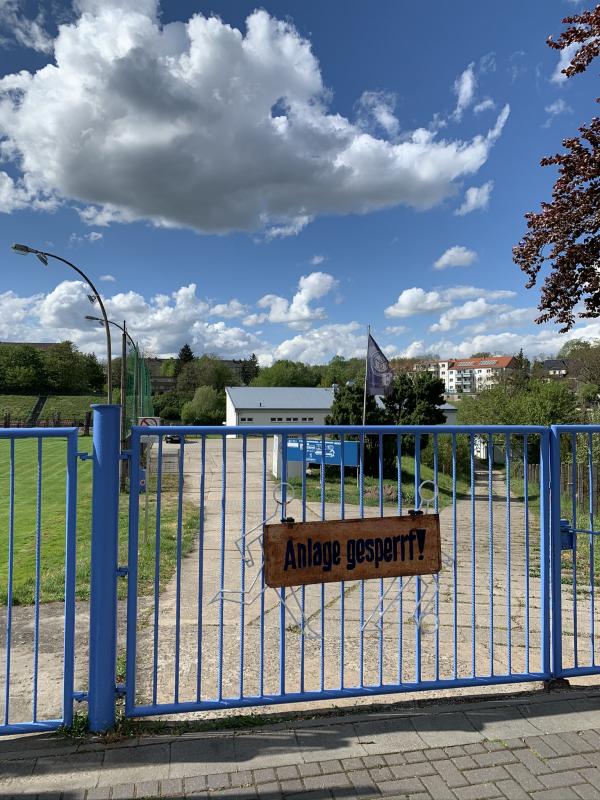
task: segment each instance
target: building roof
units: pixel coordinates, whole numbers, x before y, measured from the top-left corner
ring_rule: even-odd
[[[451,363],[448,370],[460,370],[480,368],[505,368],[509,366],[513,360],[513,356],[498,356],[496,357],[489,357],[475,358],[456,360]]]
[[[542,365],[543,369],[548,370],[568,370],[568,361],[563,359],[548,359],[543,361]]]
[[[236,409],[291,409],[330,410],[334,396],[334,390],[330,388],[286,387],[226,387],[225,391]]]

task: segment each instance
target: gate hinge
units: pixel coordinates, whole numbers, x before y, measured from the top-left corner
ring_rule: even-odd
[[[93,460],[93,453],[85,452],[79,452],[78,451],[77,456],[81,461]]]
[[[116,572],[117,576],[120,577],[127,577],[128,575],[128,567],[126,566],[118,566]]]
[[[116,684],[115,688],[115,692],[118,697],[121,697],[126,695],[126,688],[125,684]]]
[[[79,702],[83,702],[87,701],[88,697],[88,693],[85,691],[74,691],[72,696],[75,701]]]
[[[561,546],[561,551],[570,550],[574,550],[574,532],[570,526],[568,519],[561,519],[560,522]]]
[[[122,450],[120,454],[120,460],[127,460],[131,458],[131,450]]]

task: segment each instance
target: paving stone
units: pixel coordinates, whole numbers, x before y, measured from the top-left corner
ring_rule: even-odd
[[[364,766],[369,769],[374,768],[381,767],[385,766],[385,759],[383,755],[380,754],[376,755],[368,755],[363,757]]]
[[[588,768],[579,770],[580,775],[589,783],[593,785],[600,795],[600,771],[597,767]]]
[[[454,788],[468,784],[468,781],[465,777],[462,772],[458,770],[450,760],[440,761],[434,763],[434,765],[437,771],[449,788]],[[423,782],[427,785],[426,781]]]
[[[405,756],[407,763],[415,763],[426,760],[426,756],[422,750],[417,750],[413,751],[405,752]]]
[[[209,790],[213,790],[225,788],[229,788],[229,776],[227,772],[222,774],[213,774],[206,776],[207,782],[207,787]]]
[[[530,771],[525,765],[520,762],[517,763],[506,765],[505,769],[510,776],[513,779],[528,792],[530,792],[544,789],[544,785]]]
[[[412,721],[416,731],[423,740],[432,748],[448,746],[454,744],[466,744],[480,742],[484,737],[475,728],[463,712],[452,712],[436,715],[415,717]]]
[[[446,755],[450,758],[452,758],[465,755],[465,751],[463,746],[459,745],[455,745],[444,748]]]
[[[512,779],[508,779],[503,781],[497,781],[496,786],[508,800],[529,800],[530,794],[527,792],[518,784]]]
[[[284,794],[293,793],[300,793],[303,789],[302,781],[298,778],[295,779],[283,780],[280,783],[281,790]]]
[[[391,770],[394,776],[399,779],[404,778],[419,777],[436,774],[436,769],[433,763],[426,762],[417,762],[419,763],[402,765],[391,767]],[[446,762],[434,762],[437,764],[442,764]]]
[[[139,798],[150,798],[159,796],[160,793],[158,780],[153,780],[151,781],[145,781],[136,783],[136,796]]]
[[[381,783],[378,787],[381,793],[385,795],[390,795],[390,794],[403,796],[411,793],[422,792],[424,788],[422,782],[417,778],[411,778],[413,779],[394,780]]]
[[[515,762],[518,758],[512,752],[503,748],[504,749],[486,753],[480,754],[476,754],[472,757],[479,767],[491,767]]]
[[[476,784],[490,781],[503,780],[509,778],[508,774],[503,766],[497,766],[495,767],[491,767],[465,771],[464,774],[470,784]]]
[[[382,767],[378,768],[369,770],[369,773],[374,782],[378,784],[383,781],[392,780],[394,776],[391,770],[387,767]]]
[[[557,755],[563,755],[563,753],[559,753],[549,746],[547,740],[551,737],[547,736],[542,737],[538,736],[528,737],[525,740],[528,747],[535,755],[544,759],[554,757]]]
[[[314,763],[298,764],[298,768],[301,778],[309,777],[321,774],[321,769],[319,763],[315,762]]]
[[[569,744],[573,752],[578,753],[585,753],[590,752],[593,748],[580,732],[565,732],[560,734],[561,739]]]
[[[253,770],[254,781],[258,784],[270,782],[276,781],[276,776],[277,778],[274,768],[265,768],[261,769]]]
[[[583,800],[597,800],[598,796],[598,792],[596,788],[587,783],[585,784],[580,784],[573,787],[574,790],[577,794]]]
[[[517,757],[532,774],[537,775],[545,773],[550,771],[549,767],[534,754],[529,750],[520,750],[515,753]]]
[[[531,795],[532,800],[578,800],[577,794],[571,789],[561,788],[563,789],[548,789],[544,791],[536,792]]]
[[[295,795],[291,795],[286,798],[286,800],[330,800],[331,796],[329,790],[322,789],[320,790],[316,790]]]
[[[233,800],[251,800],[261,795],[259,794],[261,787],[258,788],[254,787],[246,787],[242,789],[238,787],[232,787],[227,789],[221,790],[215,793],[210,794],[210,798],[230,798]],[[269,800],[279,800],[282,795],[270,793],[268,796]]]
[[[571,770],[563,772],[555,772],[539,776],[540,781],[548,788],[557,788],[573,786],[573,785],[584,782],[584,779],[578,772]]]
[[[389,766],[403,765],[406,764],[406,760],[405,756],[401,753],[394,753],[390,754],[386,754],[384,757],[385,763]]]
[[[161,780],[161,797],[177,797],[183,794],[183,780],[179,778],[177,779],[172,778],[172,779]],[[222,781],[221,783],[222,787],[224,784]]]
[[[266,782],[257,786],[256,790],[259,796],[263,796],[268,797],[277,796],[281,795],[279,784],[276,782]],[[240,790],[236,790],[239,792]]]
[[[479,754],[485,752],[485,749],[481,743],[471,743],[463,745],[463,748],[466,754],[469,755]]]
[[[234,773],[230,773],[229,778],[230,778],[231,786],[235,787],[239,787],[251,785],[253,781],[252,771],[248,770],[242,770]],[[185,785],[187,789],[188,782],[186,778]]]
[[[570,755],[547,759],[545,763],[555,772],[561,772],[567,770],[576,770],[580,768],[587,768],[589,765],[589,761],[581,755]]]
[[[476,769],[478,766],[477,762],[474,760],[474,756],[467,755],[465,756],[461,756],[457,758],[452,758],[452,762],[458,770],[470,769]]]
[[[455,796],[453,792],[438,775],[423,777],[422,781],[431,796],[435,800],[448,800],[449,797],[453,800]]]
[[[130,800],[134,795],[134,783],[124,784],[112,787],[112,796],[113,800]]]
[[[294,764],[289,766],[276,767],[276,773],[279,780],[282,781],[288,780],[297,779],[299,774],[297,767]]]
[[[596,750],[600,750],[600,735],[597,731],[593,730],[588,730],[579,732],[579,736],[586,742],[590,745],[590,747]]]
[[[487,782],[481,784],[465,787],[461,787],[454,789],[454,793],[458,800],[488,800],[488,798],[495,798],[500,796],[500,793],[496,786],[492,783]]]
[[[504,739],[503,742],[505,749],[513,751],[519,749],[526,749],[527,746],[522,738],[511,738],[509,739]]]
[[[363,761],[359,756],[354,758],[345,758],[340,760],[344,770],[348,771],[358,769],[363,769],[364,765]]]
[[[87,800],[109,800],[111,788],[109,787],[98,787],[89,790],[87,794]]]
[[[318,775],[320,776],[307,777],[303,779],[304,785],[307,791],[315,789],[322,789],[339,788],[350,785],[350,778],[344,773],[334,773],[336,774]]]
[[[573,749],[562,734],[551,734],[545,737],[545,743],[555,751],[560,756],[566,756],[574,753]]]

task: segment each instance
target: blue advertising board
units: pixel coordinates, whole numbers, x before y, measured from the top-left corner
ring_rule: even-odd
[[[342,442],[337,440],[325,440],[324,445],[325,449],[323,459],[323,443],[321,439],[306,439],[306,464],[341,465]],[[303,462],[303,448],[304,442],[302,438],[290,437],[287,440],[287,461],[292,462]],[[353,467],[358,466],[358,442],[352,442],[344,441],[344,466]]]

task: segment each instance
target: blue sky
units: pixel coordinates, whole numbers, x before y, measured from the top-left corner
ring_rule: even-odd
[[[524,277],[511,261],[511,249],[525,231],[523,214],[550,196],[554,173],[538,163],[595,113],[596,71],[565,81],[558,70],[560,55],[545,45],[546,36],[561,32],[560,18],[586,6],[566,0],[530,0],[526,3],[409,3],[402,0],[277,2],[260,6],[245,2],[154,2],[150,0],[80,0],[74,6],[0,0],[2,71],[0,82],[0,242],[0,339],[44,341],[67,338],[102,356],[102,334],[83,319],[90,310],[84,287],[63,266],[13,256],[8,248],[14,240],[49,249],[75,262],[97,280],[113,318],[127,320],[133,334],[151,354],[173,354],[187,340],[195,351],[242,357],[256,351],[264,364],[275,358],[323,362],[335,355],[363,355],[368,323],[387,354],[466,356],[478,350],[553,354],[564,340],[553,325],[535,326],[538,289],[526,290]],[[600,323],[583,319],[567,336],[600,337]]]

